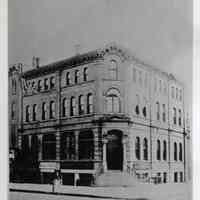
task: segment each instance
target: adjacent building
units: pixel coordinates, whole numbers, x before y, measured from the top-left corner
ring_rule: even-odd
[[[110,44],[101,49],[82,54],[78,54],[73,57],[43,66],[39,66],[37,57],[35,68],[26,72],[22,72],[21,68],[14,67],[10,69],[9,76],[11,94],[9,99],[10,117],[10,134],[11,144],[24,152],[25,158],[31,157],[38,163],[37,167],[40,174],[40,182],[49,183],[56,177],[64,184],[73,184],[76,179],[79,184],[95,184],[100,176],[109,171],[125,172],[135,179],[149,181],[157,179],[163,183],[171,182],[175,183],[187,181],[186,170],[186,145],[187,135],[185,130],[184,91],[183,85],[171,75],[145,64],[137,59],[126,49],[116,44]]]

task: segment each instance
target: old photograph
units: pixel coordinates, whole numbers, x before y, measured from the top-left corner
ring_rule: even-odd
[[[62,0],[58,1],[48,0],[8,0],[8,112],[9,146],[9,200],[29,200],[40,199],[59,200],[84,199],[165,200],[192,200],[192,96],[193,28],[192,24],[193,6],[192,1],[188,0],[147,0]]]

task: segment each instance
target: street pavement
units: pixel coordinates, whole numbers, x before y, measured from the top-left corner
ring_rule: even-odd
[[[134,187],[84,187],[78,186],[78,187],[58,185],[55,189],[53,194],[52,191],[52,185],[32,184],[16,184],[12,183],[9,185],[10,191],[10,200],[27,200],[40,199],[44,200],[57,199],[79,199],[83,200],[90,199],[114,199],[118,200],[122,199],[127,200],[192,200],[191,193],[191,184],[184,184],[186,183],[178,184],[161,184],[157,185],[151,184],[139,184]]]

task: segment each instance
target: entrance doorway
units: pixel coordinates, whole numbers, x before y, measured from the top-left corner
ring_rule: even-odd
[[[108,170],[122,170],[123,166],[123,154],[122,137],[122,131],[116,130],[110,130],[112,131],[108,131],[108,137],[107,135],[108,140],[106,154],[107,152],[107,166]]]

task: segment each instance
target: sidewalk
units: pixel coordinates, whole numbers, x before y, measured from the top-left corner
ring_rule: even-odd
[[[183,184],[163,184],[159,185],[145,184],[140,184],[135,187],[83,187],[79,186],[77,187],[61,185],[55,186],[55,193],[59,195],[65,195],[78,196],[96,198],[118,199],[122,199],[133,200],[133,199],[148,200],[152,199],[153,200],[191,200],[191,192],[189,191],[190,187],[185,183]],[[43,193],[52,194],[52,185],[38,184],[23,184],[9,183],[9,187],[11,191],[23,191]]]

